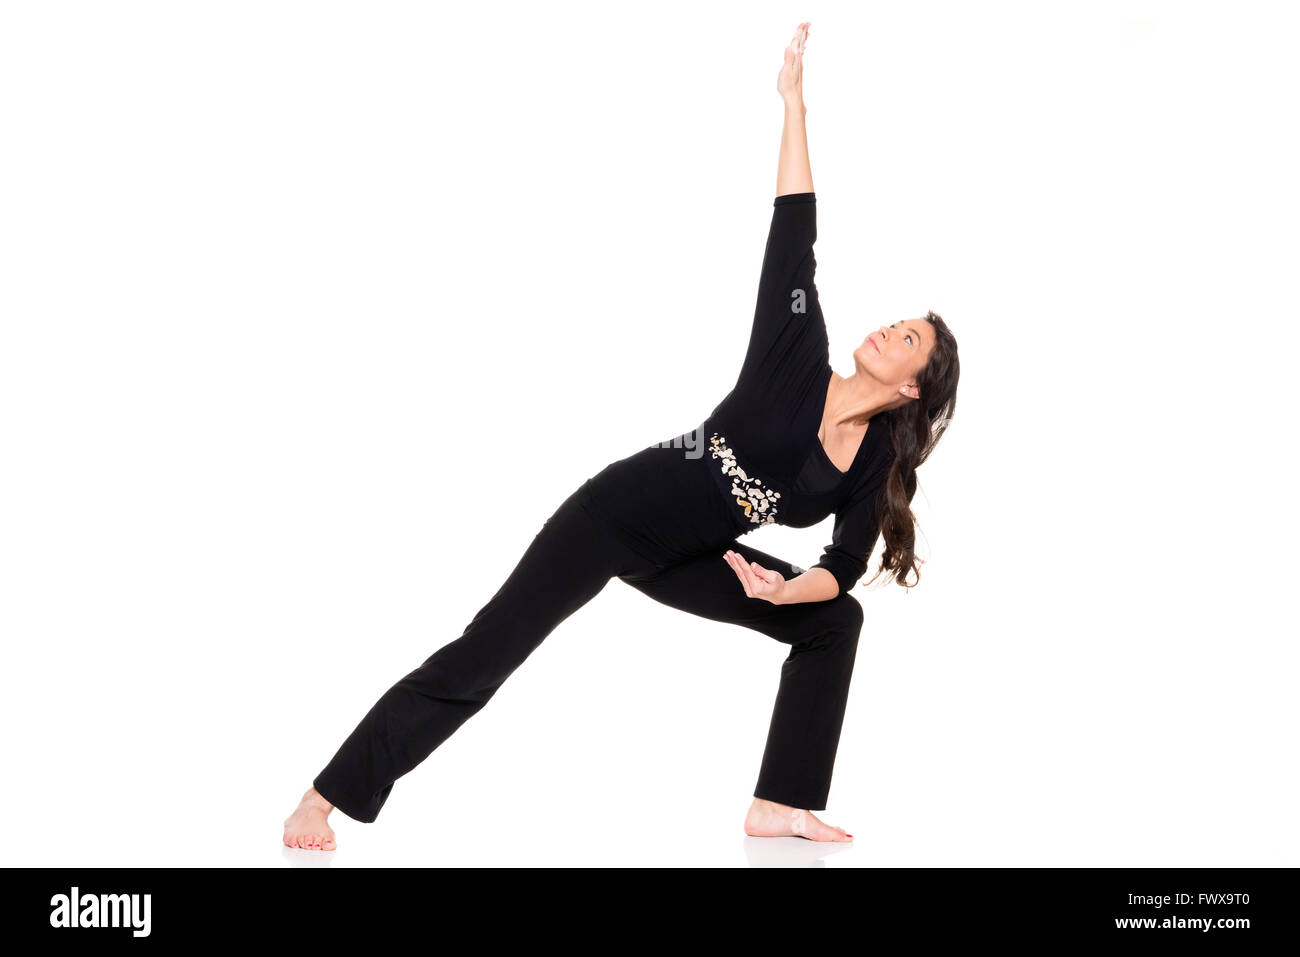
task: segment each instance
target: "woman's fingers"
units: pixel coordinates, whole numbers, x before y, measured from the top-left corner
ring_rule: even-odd
[[[734,559],[736,564],[736,568],[742,579],[747,595],[752,598],[756,596],[757,583],[743,556],[736,554]]]
[[[757,583],[755,590],[760,596],[764,596],[777,586],[778,573],[760,566],[756,563],[752,563],[751,568]]]
[[[737,575],[743,587],[744,581],[743,577],[737,568],[733,554],[730,550],[724,553],[724,559]],[[746,592],[748,595],[748,591],[746,588]]]
[[[748,597],[755,597],[751,585],[751,579],[747,565],[743,557],[732,551],[728,551],[724,556],[727,561],[740,579],[742,585]]]
[[[747,596],[752,598],[754,595],[751,579],[747,572],[743,558],[739,555],[733,553],[733,565],[741,581],[743,587]]]
[[[723,556],[736,573],[748,597],[759,599],[770,600],[767,596],[773,593],[780,586],[781,573],[771,569],[767,569],[755,562],[748,561],[739,553],[729,549]]]
[[[778,573],[763,567],[756,562],[749,562],[741,554],[729,550],[724,556],[740,579],[747,596],[753,598],[764,598],[777,584]]]

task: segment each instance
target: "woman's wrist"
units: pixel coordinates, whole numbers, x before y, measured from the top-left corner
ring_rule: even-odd
[[[803,101],[801,96],[788,96],[783,98],[785,109],[787,113],[794,113],[800,116],[806,114],[806,106]]]
[[[791,593],[791,579],[785,579],[781,583],[778,589],[769,596],[768,600],[775,605],[780,605],[790,603]]]

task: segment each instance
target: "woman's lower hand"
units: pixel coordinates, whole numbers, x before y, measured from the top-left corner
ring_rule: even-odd
[[[781,604],[781,596],[786,584],[785,578],[777,571],[764,568],[756,562],[750,562],[737,552],[729,550],[724,554],[724,559],[730,564],[740,580],[748,597],[762,599],[775,604]]]

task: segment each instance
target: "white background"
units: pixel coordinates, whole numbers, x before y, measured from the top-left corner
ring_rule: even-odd
[[[1296,339],[1295,24],[1285,4],[1124,3],[688,4],[61,3],[6,5],[0,15],[0,297],[2,736],[3,863],[17,865],[571,865],[1092,866],[1298,866],[1294,615],[1284,599],[1294,577],[1293,367]],[[786,645],[662,607],[618,581],[556,630],[483,711],[398,784],[374,825],[333,815],[338,852],[288,851],[280,827],[311,780],[382,691],[459,633],[500,584],[555,505],[608,462],[696,425],[733,383],[746,341],[773,195],[783,110],[774,85],[784,46],[804,18],[807,125],[819,216],[818,285],[839,373],[870,329],[935,309],[959,336],[963,371],[954,425],[920,475],[920,587],[857,589],[867,614],[829,805],[822,817],[855,833],[853,849],[742,835]],[[830,521],[813,529],[765,528],[745,540],[807,567],[830,539]]]

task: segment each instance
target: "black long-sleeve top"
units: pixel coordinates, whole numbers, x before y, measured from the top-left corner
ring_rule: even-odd
[[[877,508],[894,454],[884,413],[873,416],[854,461],[843,474],[831,461],[818,438],[832,375],[827,332],[815,283],[816,199],[813,191],[776,196],[759,283],[755,313],[745,356],[735,386],[705,421],[706,437],[717,431],[748,479],[762,482],[758,491],[776,517],[749,511],[752,525],[772,523],[806,528],[835,513],[832,539],[815,565],[833,574],[843,594],[855,585],[867,570],[869,557],[879,537]],[[748,485],[719,469],[734,489]],[[777,492],[775,500],[764,489]]]
[[[661,564],[717,547],[722,542],[768,523],[808,528],[835,513],[832,539],[815,565],[833,574],[842,595],[862,578],[879,535],[877,508],[894,454],[884,413],[873,417],[849,471],[840,473],[817,438],[832,376],[827,333],[815,284],[816,203],[813,191],[775,197],[747,348],[734,386],[698,428],[611,464],[587,483],[587,498],[639,551]],[[702,486],[701,469],[713,477]]]

